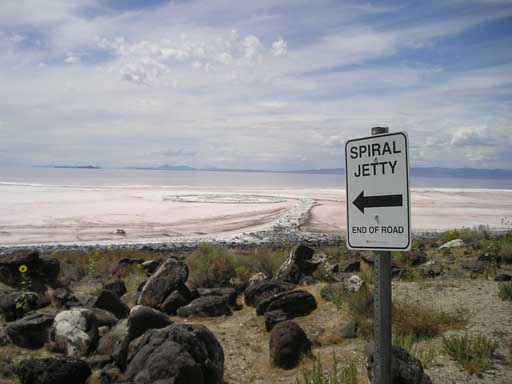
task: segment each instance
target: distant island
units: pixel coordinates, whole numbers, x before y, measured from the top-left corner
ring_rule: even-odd
[[[77,165],[35,165],[32,167],[45,168],[51,168],[78,169],[102,169],[102,167],[90,165],[83,165],[85,166]]]

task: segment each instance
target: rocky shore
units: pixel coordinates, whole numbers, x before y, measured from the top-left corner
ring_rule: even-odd
[[[300,242],[282,248],[251,244],[252,248],[229,248],[210,244],[185,252],[150,249],[138,252],[121,248],[115,250],[43,253],[37,250],[11,249],[0,255],[0,383],[45,384],[72,383],[81,384],[148,384],[161,381],[199,384],[302,383],[302,375],[314,375],[316,361],[329,362],[334,351],[340,362],[338,369],[351,377],[349,384],[363,383],[373,376],[373,352],[371,344],[373,254],[364,252],[348,252],[340,242],[335,246],[314,246],[310,243]],[[404,384],[452,383],[457,382],[506,384],[512,378],[511,324],[506,320],[512,312],[511,304],[498,296],[498,288],[512,279],[512,239],[509,234],[471,231],[452,231],[432,239],[417,241],[413,251],[400,254],[393,262],[394,333],[398,338],[393,353],[395,379]],[[476,333],[494,346],[486,365],[471,366],[470,371],[443,349],[444,337]],[[471,306],[463,310],[458,306]]]

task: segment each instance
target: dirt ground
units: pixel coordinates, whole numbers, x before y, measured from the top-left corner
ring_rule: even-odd
[[[333,332],[350,321],[348,313],[339,310],[330,302],[321,299],[319,292],[326,283],[320,283],[302,288],[311,292],[316,298],[319,305],[313,313],[306,317],[296,319],[314,343],[313,353],[314,358],[305,358],[298,368],[287,371],[271,367],[269,359],[269,334],[265,329],[263,317],[257,317],[254,308],[244,306],[242,310],[235,312],[233,316],[206,319],[202,318],[190,319],[172,318],[178,322],[195,322],[203,324],[210,328],[222,344],[225,355],[225,384],[296,384],[296,378],[301,376],[304,370],[311,369],[315,357],[321,361],[324,368],[330,367],[332,360],[332,352],[336,352],[337,360],[342,364],[353,362],[357,366],[360,383],[368,383],[364,363],[364,353],[366,342],[363,338],[344,340]],[[512,383],[512,303],[503,301],[498,296],[497,282],[481,279],[435,279],[416,282],[393,281],[393,300],[405,300],[415,302],[448,312],[464,309],[469,310],[469,320],[464,330],[449,331],[444,335],[479,332],[499,342],[498,357],[492,370],[480,377],[470,375],[455,362],[442,352],[442,335],[421,343],[433,348],[436,356],[426,369],[434,384],[462,383],[473,384],[482,384],[486,383],[507,384]],[[35,351],[31,351],[11,345],[0,347],[0,370],[20,360],[30,357],[52,355],[45,348]],[[12,379],[4,381],[0,377],[0,383],[15,383]],[[0,324],[0,328],[5,328],[5,324]]]
[[[473,384],[487,383],[508,384],[512,383],[512,303],[503,301],[498,296],[497,283],[493,281],[462,279],[439,280],[435,279],[416,282],[394,282],[394,300],[404,300],[416,302],[448,312],[464,309],[469,310],[469,320],[465,329],[457,331],[449,331],[444,335],[478,332],[495,339],[499,343],[498,356],[493,369],[481,377],[472,376],[442,352],[442,335],[426,342],[435,350],[435,356],[432,363],[425,369],[434,384],[462,383]],[[296,383],[296,377],[313,365],[313,359],[305,359],[298,368],[288,371],[272,368],[269,361],[269,334],[265,331],[263,318],[258,318],[253,308],[245,307],[230,317],[197,321],[206,325],[216,334],[224,349],[226,359],[225,366],[225,383],[233,384]],[[340,363],[354,362],[357,367],[361,383],[368,383],[364,363],[364,353],[366,342],[362,339],[343,340],[332,332],[337,328],[344,325],[350,320],[348,314],[338,311],[334,304],[321,299],[319,293],[323,283],[303,288],[314,294],[319,304],[318,309],[308,316],[296,319],[311,339],[316,338],[321,345],[316,345],[313,349],[314,356],[321,359],[323,367],[331,366],[333,350]]]

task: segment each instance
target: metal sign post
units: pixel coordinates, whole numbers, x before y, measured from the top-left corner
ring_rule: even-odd
[[[375,347],[373,384],[392,384],[392,305],[391,276],[391,250],[407,251],[411,248],[409,172],[408,147],[408,138],[406,132],[389,133],[388,127],[375,127],[371,129],[371,136],[347,140],[345,147],[345,159],[347,218],[347,248],[354,250],[374,250],[374,333]]]
[[[392,312],[391,259],[391,252],[387,251],[374,251],[374,327],[375,355],[375,384],[392,384],[392,379],[391,369],[392,361]],[[376,135],[388,133],[388,127],[374,127],[371,131],[372,135]]]

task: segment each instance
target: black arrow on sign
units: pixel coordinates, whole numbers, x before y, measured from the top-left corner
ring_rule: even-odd
[[[395,207],[403,205],[403,197],[401,194],[397,195],[391,195],[369,196],[364,196],[364,189],[352,203],[364,214],[365,212],[365,208],[390,207]]]

